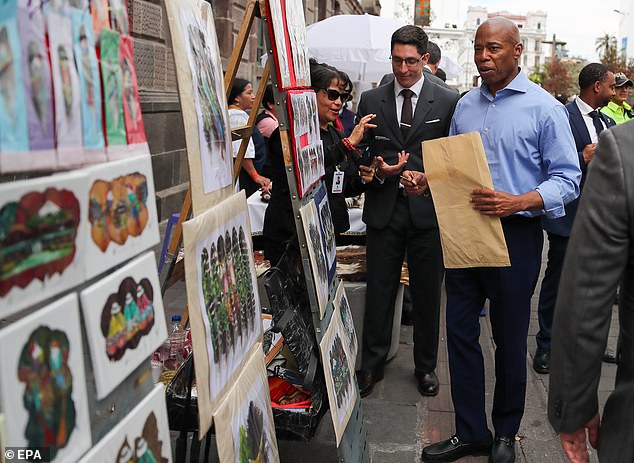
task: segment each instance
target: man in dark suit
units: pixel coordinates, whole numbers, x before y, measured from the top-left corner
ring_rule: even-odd
[[[423,73],[428,37],[421,27],[407,25],[395,31],[391,40],[391,60],[395,80],[362,94],[358,108],[358,115],[377,114],[374,123],[378,126],[366,133],[371,152],[377,158],[377,175],[366,192],[363,219],[367,227],[367,287],[363,337],[361,370],[357,374],[361,396],[371,393],[375,383],[383,378],[383,371],[391,341],[391,329],[395,302],[404,255],[407,250],[413,307],[415,375],[419,393],[431,396],[438,394],[438,380],[435,373],[438,344],[439,310],[443,265],[439,233],[432,199],[422,181],[418,184],[399,179],[399,174],[406,178],[414,178],[417,172],[422,176],[423,169],[421,141],[446,136],[458,95],[431,82]]]
[[[589,458],[586,442],[586,428],[592,446],[598,449],[599,460],[603,463],[634,462],[634,435],[631,424],[632,407],[634,402],[634,338],[631,333],[634,328],[634,220],[634,158],[631,153],[634,142],[634,120],[602,132],[594,159],[590,167],[578,213],[574,224],[564,265],[553,325],[552,366],[550,377],[548,408],[549,421],[560,435],[563,448],[572,462],[587,462]],[[617,286],[624,275],[619,308],[622,338],[623,356],[617,370],[615,389],[608,399],[600,423],[597,393],[601,370],[601,361],[609,331],[612,306]]]
[[[615,77],[604,64],[592,63],[584,67],[579,74],[580,95],[566,106],[569,113],[569,121],[577,150],[582,173],[581,188],[583,188],[587,167],[593,158],[598,134],[606,128],[616,125],[613,120],[598,110],[610,101],[615,91]],[[559,219],[543,219],[543,227],[548,236],[549,246],[547,266],[540,293],[538,307],[538,317],[540,329],[536,336],[537,348],[533,361],[533,369],[542,375],[550,372],[550,361],[551,328],[562,266],[569,237],[576,214],[579,198],[566,205],[566,215]]]

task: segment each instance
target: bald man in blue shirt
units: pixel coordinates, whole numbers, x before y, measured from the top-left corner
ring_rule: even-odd
[[[451,438],[423,448],[422,460],[428,462],[452,461],[467,455],[489,455],[489,463],[511,463],[515,461],[514,444],[524,409],[526,386],[526,357],[531,298],[539,275],[543,242],[540,215],[555,218],[565,215],[564,205],[578,197],[581,172],[566,109],[549,94],[530,81],[518,65],[523,48],[517,26],[507,19],[496,17],[484,22],[477,30],[474,45],[474,59],[483,82],[480,88],[472,90],[459,101],[452,120],[450,135],[479,131],[481,135],[495,190],[482,187],[473,191],[470,200],[474,209],[484,215],[500,217],[511,261],[511,267],[496,268],[447,269],[445,280],[447,295],[447,334],[452,396],[455,412],[456,433]],[[488,428],[485,407],[485,379],[483,358],[479,341],[479,314],[487,297],[490,301],[491,326],[496,347],[495,358],[496,379],[492,415],[495,439]]]

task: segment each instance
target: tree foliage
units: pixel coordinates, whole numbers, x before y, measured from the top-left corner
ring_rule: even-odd
[[[559,100],[563,102],[567,101],[575,92],[575,78],[572,73],[570,64],[561,60],[555,56],[545,64],[545,68],[542,79],[542,87]]]
[[[595,48],[600,58],[600,62],[608,67],[613,72],[622,72],[630,77],[634,76],[634,59],[626,60],[624,56],[619,52],[617,40],[615,36],[608,34],[603,35],[595,40]]]

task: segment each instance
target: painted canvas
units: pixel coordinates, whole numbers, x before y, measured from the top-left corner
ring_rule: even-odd
[[[80,297],[94,372],[98,399],[104,398],[157,349],[167,337],[167,330],[155,257],[153,252],[148,252],[123,267],[101,279],[93,285],[82,291]]]
[[[158,383],[142,401],[89,451],[79,462],[83,463],[172,463],[172,456],[164,386]]]
[[[0,319],[70,288],[83,282],[85,277],[83,258],[87,231],[88,205],[88,177],[80,171],[65,174],[0,184]]]
[[[232,185],[232,152],[222,65],[217,40],[212,11],[208,3],[196,0],[167,0],[166,5],[173,47],[187,146],[194,215],[198,215],[231,193],[219,190]]]
[[[123,105],[123,93],[119,59],[119,48],[120,36],[118,32],[112,31],[104,28],[101,33],[100,48],[101,69],[102,77],[104,101],[104,109],[106,140],[109,152],[113,150],[113,147],[119,147],[127,143],[124,118]]]
[[[247,463],[254,462],[279,463],[279,458],[271,407],[269,387],[262,352],[253,352],[248,362],[242,370],[238,379],[215,415],[218,452],[220,463]]]
[[[90,9],[91,15],[93,19],[93,23],[94,33],[97,40],[100,38],[102,29],[107,29],[111,26],[109,24],[108,7],[108,0],[90,0]]]
[[[51,75],[45,42],[44,23],[40,2],[24,0],[18,0],[18,26],[20,38],[21,63],[23,80],[19,83],[23,86],[25,98],[24,106],[27,118],[29,151],[23,152],[8,152],[0,153],[0,171],[5,172],[13,172],[33,170],[53,169],[56,165],[52,87]]]
[[[286,26],[288,33],[288,39],[292,55],[293,69],[296,87],[310,87],[311,83],[310,76],[310,68],[306,35],[306,24],[304,14],[304,6],[302,0],[284,0],[286,8]]]
[[[122,95],[127,141],[128,145],[147,144],[143,119],[142,117],[136,71],[133,52],[133,39],[128,36],[121,36],[119,54],[122,82]]]
[[[325,332],[320,345],[321,354],[331,412],[336,438],[337,446],[339,445],[357,399],[358,389],[354,377],[354,360],[346,344],[346,335],[339,316],[335,311]]]
[[[79,80],[74,55],[72,31],[72,24],[70,18],[51,11],[47,16],[47,25],[55,101],[55,112],[56,136],[58,155],[58,166],[63,167],[68,167],[80,165],[84,162],[84,156],[82,144],[82,125]]]
[[[211,425],[211,414],[218,405],[218,401],[233,381],[249,352],[253,351],[262,334],[261,310],[259,301],[246,199],[244,191],[236,194],[199,216],[182,224],[185,253],[186,282],[198,389],[200,436],[204,435]]]
[[[25,109],[26,103],[23,81],[22,56],[18,29],[17,0],[6,0],[0,4],[0,152],[21,153],[29,151],[27,116]]]
[[[304,90],[300,91],[289,91],[288,96],[289,119],[293,121],[291,128],[291,136],[295,166],[295,170],[298,183],[298,192],[302,198],[308,191],[325,173],[324,169],[323,150],[319,129],[316,96],[313,90]]]
[[[350,354],[350,362],[353,368],[356,361],[358,346],[358,340],[357,338],[349,302],[347,298],[343,281],[340,281],[336,293],[333,304],[334,304],[334,311],[340,317],[344,335],[344,340]]]
[[[331,211],[329,205],[325,186],[323,181],[315,192],[314,197],[316,207],[319,218],[320,232],[326,263],[329,285],[333,280],[336,273],[336,245],[334,228]]]
[[[288,33],[286,27],[286,10],[284,0],[267,0],[267,12],[269,32],[272,39],[272,44],[275,69],[277,76],[277,80],[283,90],[297,86],[293,68],[293,62],[290,44],[287,40]]]
[[[300,210],[304,232],[309,254],[317,298],[320,314],[320,318],[323,318],[329,298],[329,284],[327,263],[321,236],[321,230],[320,219],[315,202],[312,198],[307,204],[303,206]]]
[[[91,436],[87,397],[78,302],[76,293],[72,293],[20,320],[0,331],[0,372],[0,393],[3,413],[11,418],[11,426],[7,426],[7,446],[49,447],[52,462],[76,461],[91,446]]]
[[[111,28],[115,31],[122,35],[129,35],[129,25],[127,9],[127,0],[108,0],[109,3],[110,13]]]
[[[159,242],[159,234],[151,160],[149,156],[138,156],[133,158],[101,164],[87,169],[89,177],[89,222],[90,231],[87,237],[85,255],[87,277],[91,278],[115,265],[128,259]]]
[[[71,16],[72,20],[75,61],[78,73],[79,81],[81,105],[83,144],[86,151],[86,162],[96,163],[105,161],[105,143],[102,125],[102,104],[100,75],[95,46],[92,18],[87,10],[72,9]]]

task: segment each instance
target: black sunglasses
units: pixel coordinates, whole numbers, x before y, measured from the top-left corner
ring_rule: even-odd
[[[344,103],[350,100],[351,96],[351,94],[347,92],[341,93],[336,90],[332,89],[323,88],[327,95],[327,98],[331,101],[335,101],[339,98],[341,99],[342,103]]]

